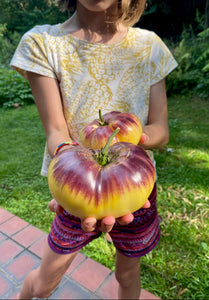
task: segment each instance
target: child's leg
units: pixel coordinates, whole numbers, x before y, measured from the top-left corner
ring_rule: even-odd
[[[130,258],[121,254],[117,249],[116,251],[116,264],[115,275],[117,280],[119,284],[118,297],[118,299],[139,299],[140,295],[140,289],[141,291],[140,284],[140,258]]]
[[[41,298],[45,298],[49,297],[51,293],[56,287],[59,283],[74,258],[78,252],[76,252],[69,254],[58,254],[51,250],[47,242],[44,254],[42,259],[41,264],[37,269],[29,273],[24,282],[23,286],[19,295],[19,299],[31,299],[34,297]]]

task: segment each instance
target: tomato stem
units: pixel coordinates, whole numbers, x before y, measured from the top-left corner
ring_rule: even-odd
[[[99,120],[100,118],[99,123],[100,126],[105,126],[109,124],[104,120],[104,119],[101,112],[101,109],[99,109]]]
[[[97,162],[101,165],[104,166],[110,162],[108,154],[110,145],[113,139],[117,134],[120,130],[119,126],[109,137],[105,146],[104,145],[104,149],[103,147],[98,154],[97,158]]]

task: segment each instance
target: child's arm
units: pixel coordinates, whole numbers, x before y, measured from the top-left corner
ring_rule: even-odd
[[[167,99],[165,85],[165,79],[164,79],[151,87],[150,92],[150,101],[149,112],[148,123],[143,129],[143,134],[140,143],[143,148],[148,149],[160,148],[169,142],[169,137],[168,116],[167,103]]]
[[[27,77],[29,81],[34,98],[41,120],[42,121],[46,136],[48,150],[51,156],[52,156],[57,146],[62,143],[71,140],[63,112],[61,97],[57,80],[52,78],[47,77],[36,74],[35,73],[27,72]]]

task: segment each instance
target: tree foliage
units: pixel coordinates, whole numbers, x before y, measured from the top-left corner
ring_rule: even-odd
[[[161,36],[161,37],[176,40],[178,40],[181,35],[182,31],[187,27],[191,25],[195,28],[199,25],[196,21],[196,15],[197,11],[202,14],[206,13],[206,4],[209,0],[163,0],[165,1],[157,0],[147,0],[147,7],[143,16],[139,24],[143,27],[153,30]]]
[[[49,0],[21,0],[23,1],[15,0],[1,0],[0,5],[0,23],[6,23],[8,31],[14,32],[15,30],[21,34],[28,30],[35,25],[39,24],[44,24],[46,23],[53,24],[64,21],[67,17],[67,13],[61,13],[57,7],[55,1]]]
[[[169,76],[168,85],[168,92],[171,94],[182,94],[195,93],[205,98],[209,97],[209,92],[208,88],[209,82],[209,67],[208,63],[209,59],[209,33],[207,29],[209,24],[209,0],[147,0],[147,7],[140,21],[136,26],[155,31],[160,37],[171,43],[170,47],[179,65],[177,69]],[[64,13],[59,10],[54,0],[0,0],[0,66],[7,67],[21,37],[24,33],[36,25],[47,24],[55,24],[63,22],[69,17],[67,12]],[[12,105],[18,100],[19,103],[30,102],[29,88],[23,89],[24,82],[17,77],[15,83],[17,86],[21,83],[21,88],[24,90],[23,97],[20,92],[16,98],[15,88],[10,86],[11,93],[7,93],[8,82],[13,74],[3,70],[0,68],[0,76],[3,83],[0,87],[0,95],[3,102]]]
[[[178,66],[176,70],[173,71],[169,77],[168,84],[167,83],[168,93],[171,95],[175,94],[178,95],[191,95],[195,94],[202,98],[209,99],[209,88],[208,90],[209,82],[209,28],[204,29],[196,35],[194,33],[191,29],[183,32],[182,35],[181,40],[175,48],[173,52],[178,62]]]

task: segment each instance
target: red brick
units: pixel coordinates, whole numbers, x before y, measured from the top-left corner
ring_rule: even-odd
[[[3,277],[0,273],[0,299],[3,299],[3,295],[4,295],[9,292],[9,291],[12,287],[12,284],[7,278]]]
[[[7,237],[0,232],[0,243],[7,238]]]
[[[10,259],[14,257],[22,251],[23,251],[23,248],[12,241],[11,240],[7,240],[1,245],[0,246],[0,254],[1,252],[0,259],[0,263],[3,264],[7,263]]]
[[[112,273],[110,277],[108,278],[97,292],[97,295],[104,299],[117,299],[118,297],[118,283],[115,278],[115,273]],[[143,300],[161,300],[158,297],[143,289],[141,291],[140,299]]]
[[[90,290],[94,292],[101,284],[105,278],[109,275],[111,271],[109,269],[93,260],[89,258],[88,257],[81,265],[71,276],[71,278],[72,278]]]
[[[0,226],[0,231],[10,236],[17,232],[28,225],[28,223],[18,217],[14,216],[2,224]]]
[[[14,217],[14,215],[7,211],[2,208],[0,208],[0,224],[13,217]]]
[[[10,300],[18,299],[19,294],[20,292],[20,288],[16,288],[14,292],[13,293],[9,295],[7,299],[12,299]]]
[[[55,290],[55,292],[48,298],[51,299],[74,299],[72,300],[79,299],[86,299],[84,300],[91,299],[98,299],[96,298],[92,298],[92,296],[91,292],[90,292],[84,288],[83,288],[74,282],[69,279],[68,279],[63,283],[65,284],[60,284],[59,288]]]
[[[68,269],[65,274],[67,275],[72,274],[73,271],[86,259],[86,256],[84,254],[80,253],[78,253],[77,256],[76,256]]]
[[[24,247],[28,247],[34,243],[36,241],[45,234],[42,231],[35,227],[31,225],[22,230],[18,233],[16,235],[12,236],[12,240],[13,239],[24,246]]]
[[[41,258],[42,258],[44,251],[47,240],[47,234],[43,234],[43,236],[36,242],[31,246],[30,246],[29,250]]]
[[[104,283],[101,287],[97,293],[97,295],[103,298],[104,299],[117,299],[118,297],[118,283],[115,278],[115,273],[112,273]]]
[[[27,252],[25,252],[16,258],[9,264],[5,267],[5,269],[18,283],[22,281],[27,274],[33,269],[37,267],[40,263],[40,261],[38,258]]]

